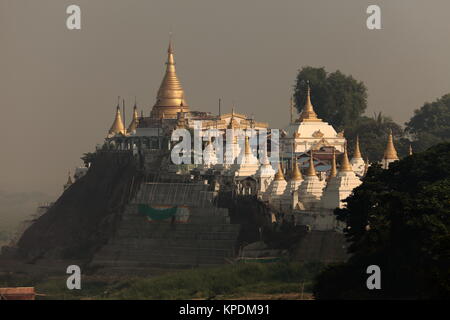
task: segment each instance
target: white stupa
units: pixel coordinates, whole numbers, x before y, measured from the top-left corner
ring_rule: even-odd
[[[282,201],[281,203],[282,197],[287,186],[287,183],[284,176],[281,164],[280,162],[278,165],[278,170],[276,174],[274,179],[269,186],[269,187],[266,192],[268,196],[269,203],[273,206],[277,208],[281,207]]]
[[[318,207],[320,199],[322,195],[325,185],[325,181],[321,181],[317,175],[314,167],[313,156],[312,151],[311,153],[309,167],[305,176],[299,188],[298,193],[298,200],[306,210],[309,210]]]
[[[357,135],[356,139],[355,148],[353,156],[350,162],[353,172],[355,172],[358,176],[362,177],[364,175],[365,171],[365,166],[366,166],[365,162],[362,157],[359,144],[359,138]]]
[[[347,149],[345,149],[342,160],[341,166],[338,173],[336,175],[335,168],[335,156],[333,153],[333,158],[332,171],[326,187],[324,191],[321,203],[323,208],[330,209],[334,209],[338,207],[342,208],[345,204],[341,201],[348,197],[352,193],[353,189],[359,186],[362,182],[352,169],[352,167],[348,159]]]

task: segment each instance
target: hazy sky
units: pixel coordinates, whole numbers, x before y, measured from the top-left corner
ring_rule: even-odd
[[[369,90],[369,114],[379,110],[403,124],[424,101],[432,101],[450,91],[450,0],[311,0],[203,1],[99,0],[0,0],[0,91],[2,146],[0,161],[0,190],[19,191],[42,191],[56,196],[60,193],[68,171],[81,163],[79,159],[83,152],[92,151],[97,143],[101,143],[112,122],[118,94],[126,98],[129,112],[135,95],[140,106],[148,116],[163,74],[169,31],[173,30],[178,75],[185,89],[187,100],[192,109],[217,112],[217,99],[222,98],[224,111],[230,110],[233,100],[239,112],[255,115],[256,119],[269,122],[272,127],[283,127],[289,120],[288,100],[297,70],[303,66],[323,66],[330,72],[338,69],[364,82]],[[82,31],[69,31],[66,27],[66,6],[77,3],[82,8]],[[371,31],[366,28],[366,9],[369,4],[379,4],[382,11],[382,30]]]

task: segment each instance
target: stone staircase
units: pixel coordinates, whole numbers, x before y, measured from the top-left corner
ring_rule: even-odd
[[[122,215],[122,219],[114,237],[96,253],[91,263],[92,267],[101,268],[119,272],[144,270],[148,268],[188,268],[200,266],[211,266],[229,263],[235,256],[234,250],[241,225],[230,224],[228,213],[228,209],[215,207],[211,202],[213,198],[213,193],[206,190],[208,186],[196,184],[184,184],[156,183],[143,185],[135,198],[126,208]],[[137,205],[141,203],[156,205],[181,205],[189,207],[190,215],[186,223],[172,223],[168,221],[148,221],[147,217],[139,213]]]

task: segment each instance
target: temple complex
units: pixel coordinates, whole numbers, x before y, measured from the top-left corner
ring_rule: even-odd
[[[314,109],[309,83],[306,94],[306,102],[297,118],[292,117],[289,125],[280,131],[279,148],[279,162],[268,161],[271,155],[270,140],[267,141],[267,150],[260,150],[257,145],[258,141],[252,139],[252,134],[261,130],[271,131],[267,123],[261,122],[242,114],[236,113],[233,106],[231,113],[215,115],[208,112],[191,110],[185,98],[185,94],[175,69],[174,47],[171,40],[167,53],[166,70],[156,97],[156,101],[148,117],[139,116],[136,104],[133,109],[133,116],[127,130],[122,120],[119,106],[117,106],[115,118],[106,138],[106,148],[117,150],[134,150],[135,155],[144,162],[154,158],[151,154],[159,150],[170,151],[174,144],[169,140],[173,130],[182,128],[190,130],[197,129],[204,132],[209,129],[216,130],[222,138],[221,142],[225,144],[224,153],[232,155],[233,160],[230,164],[220,160],[224,156],[217,153],[217,138],[208,137],[204,134],[202,145],[203,163],[177,166],[167,163],[165,170],[170,174],[193,177],[214,185],[214,190],[228,190],[237,195],[254,195],[272,209],[290,215],[299,223],[304,223],[305,217],[311,223],[311,217],[321,216],[323,221],[319,223],[312,222],[311,228],[323,229],[336,228],[337,224],[332,213],[333,209],[345,205],[342,201],[350,195],[353,189],[359,185],[367,170],[369,163],[363,160],[358,137],[350,161],[347,151],[345,138],[343,132],[337,132],[331,125],[319,118]],[[398,158],[393,142],[392,134],[390,132],[385,153],[381,163],[384,169]],[[231,143],[227,143],[226,129],[233,133]],[[342,158],[340,164],[336,163],[338,158]]]
[[[125,106],[121,113],[120,100],[116,107],[112,124],[106,135],[104,145],[97,148],[96,153],[116,156],[119,162],[130,157],[143,178],[133,181],[125,208],[122,213],[123,219],[115,236],[95,255],[93,265],[111,267],[159,265],[172,266],[210,265],[236,257],[234,245],[247,236],[236,223],[246,215],[245,209],[232,213],[233,203],[249,201],[266,215],[258,217],[274,225],[292,224],[313,232],[319,232],[315,237],[322,237],[324,231],[331,232],[332,243],[342,243],[342,227],[333,214],[334,209],[345,207],[344,200],[361,184],[370,164],[363,160],[358,137],[350,161],[344,134],[319,118],[314,108],[309,85],[306,94],[306,102],[296,120],[292,114],[290,123],[283,129],[270,128],[268,124],[236,111],[234,105],[229,113],[215,115],[209,112],[194,110],[187,102],[185,93],[176,72],[173,44],[171,40],[167,53],[166,69],[152,109],[139,111],[135,101],[129,126],[123,122]],[[199,155],[200,162],[190,161],[176,165],[171,158],[171,153],[179,142],[172,139],[176,129],[193,134],[188,159]],[[398,158],[390,132],[381,165],[385,168]],[[64,188],[69,189],[91,169],[84,167],[73,182],[70,176]],[[197,148],[195,138],[196,133],[200,138]]]

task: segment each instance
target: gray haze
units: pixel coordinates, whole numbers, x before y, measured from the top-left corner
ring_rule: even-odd
[[[274,127],[285,126],[289,119],[288,101],[297,70],[303,66],[323,66],[329,71],[339,70],[365,82],[369,90],[369,116],[375,111],[382,111],[402,124],[426,101],[431,101],[450,91],[450,24],[449,19],[450,1],[396,0],[326,0],[259,1],[227,0],[220,1],[80,0],[0,0],[0,91],[2,146],[0,161],[0,191],[17,192],[40,191],[56,197],[62,190],[68,170],[82,163],[79,159],[83,152],[92,151],[97,143],[101,143],[113,119],[117,96],[125,96],[129,111],[136,95],[140,106],[148,116],[163,74],[169,30],[173,30],[178,75],[185,89],[187,99],[192,109],[217,112],[217,99],[222,98],[224,111],[229,110],[234,100],[238,112],[250,114]],[[70,31],[65,28],[66,8],[70,4],[79,4],[82,10],[82,31]],[[382,10],[382,31],[369,31],[366,27],[366,9],[369,4],[379,4]]]

